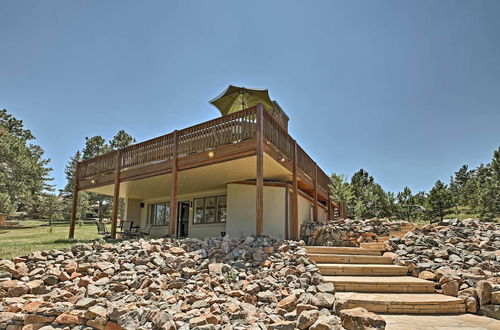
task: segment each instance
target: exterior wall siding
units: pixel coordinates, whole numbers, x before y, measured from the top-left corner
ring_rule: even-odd
[[[256,186],[247,184],[228,184],[228,198],[227,207],[228,216],[227,231],[228,235],[232,237],[242,237],[255,234],[256,230]],[[285,235],[286,204],[285,199],[286,189],[282,187],[264,186],[264,233],[273,237],[284,239]]]

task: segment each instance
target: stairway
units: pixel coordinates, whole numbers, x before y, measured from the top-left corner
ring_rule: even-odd
[[[465,305],[463,300],[458,298],[435,293],[434,282],[408,276],[408,267],[394,265],[391,258],[383,255],[384,249],[384,241],[391,237],[400,237],[412,228],[406,227],[399,232],[391,232],[389,236],[379,237],[373,242],[360,243],[360,247],[339,247],[307,246],[308,257],[316,263],[325,280],[333,283],[337,291],[336,296],[339,302],[336,306],[337,310],[359,307],[363,307],[370,311],[377,313],[400,314],[450,314],[465,313]]]

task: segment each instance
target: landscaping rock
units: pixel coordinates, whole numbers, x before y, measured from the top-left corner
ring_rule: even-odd
[[[220,329],[223,324],[235,329],[286,329],[305,328],[317,323],[317,328],[338,324],[338,318],[329,313],[335,300],[333,285],[324,281],[315,264],[309,260],[303,242],[283,241],[264,236],[236,239],[227,237],[206,239],[159,239],[124,241],[114,244],[97,242],[76,244],[68,249],[35,252],[16,261],[0,260],[1,270],[9,276],[0,276],[0,328],[19,329],[26,325],[24,330],[55,327],[75,330],[94,329]]]
[[[365,309],[366,308],[358,307],[357,308],[345,309],[340,312],[340,316],[343,327],[348,330],[380,329],[385,329],[386,322],[382,317]]]
[[[478,311],[478,314],[493,318],[500,320],[500,305],[484,305],[483,307],[482,305]]]

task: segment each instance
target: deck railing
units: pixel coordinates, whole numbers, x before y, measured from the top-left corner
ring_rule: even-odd
[[[257,110],[255,106],[244,110],[177,131],[177,158],[217,148],[226,145],[239,143],[256,137],[257,131]],[[120,150],[121,157],[120,166],[121,170],[172,159],[174,150],[174,132],[126,147]],[[279,150],[289,161],[293,160],[295,142],[284,127],[268,112],[264,110],[263,127],[265,140]],[[112,173],[116,167],[117,150],[91,159],[83,161],[79,164],[79,178],[88,178],[104,174]],[[327,191],[329,181],[328,176],[324,173],[301,147],[297,145],[297,165],[312,181],[317,170],[317,185]]]
[[[114,151],[89,159],[85,160],[80,163],[79,172],[79,178],[89,177],[113,172],[115,170],[117,153],[118,152]]]

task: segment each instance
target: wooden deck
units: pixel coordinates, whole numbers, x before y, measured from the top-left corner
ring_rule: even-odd
[[[292,183],[315,200],[330,208],[328,189],[329,177],[296,142],[282,125],[268,112],[257,106],[180,130],[84,161],[77,164],[77,181],[75,192],[111,184],[115,185],[115,198],[119,193],[119,186],[121,182],[176,172],[191,168],[257,155],[257,197],[259,205],[259,191],[263,181],[262,166],[262,154],[266,153],[281,164],[294,175]],[[293,197],[292,202],[292,228],[294,219]],[[317,206],[315,202],[314,218],[317,219]],[[173,183],[172,192],[177,188]],[[174,217],[176,210],[172,207]]]

